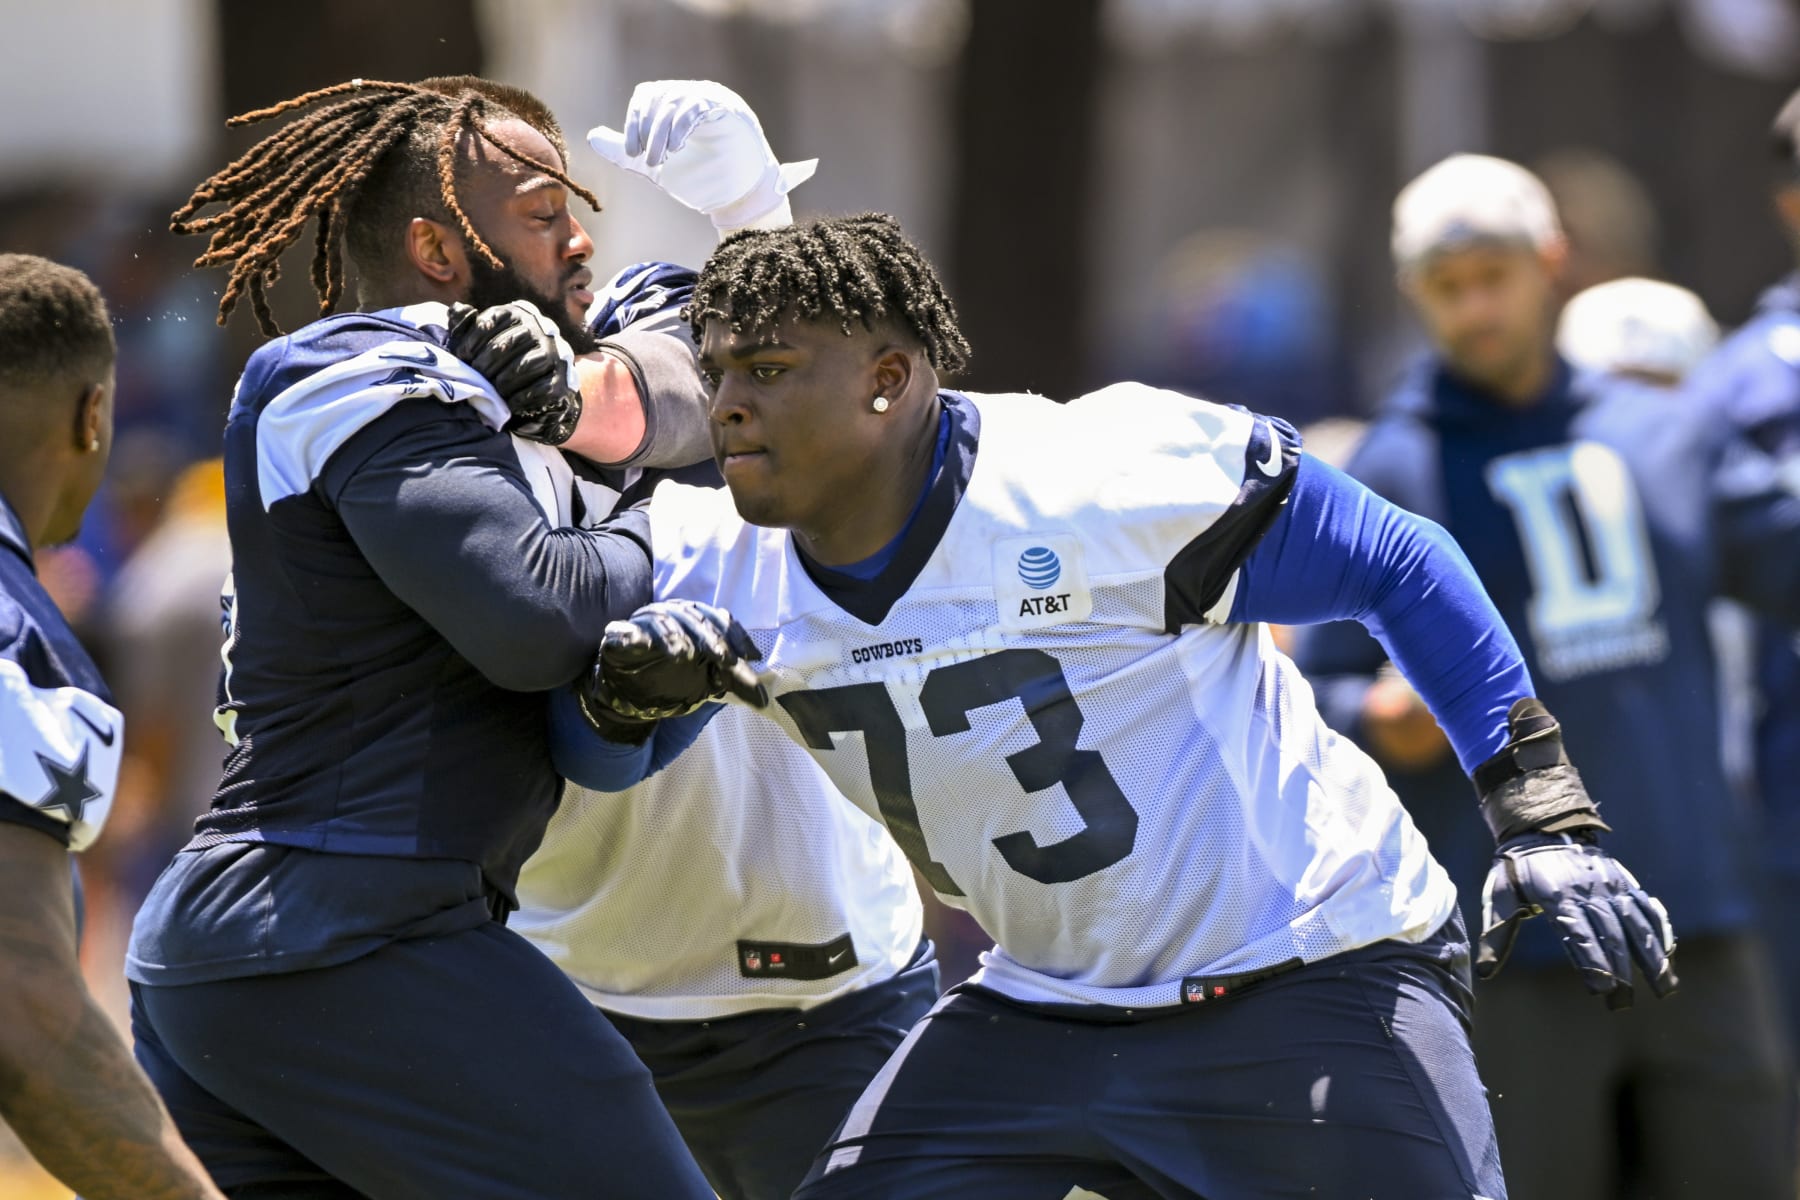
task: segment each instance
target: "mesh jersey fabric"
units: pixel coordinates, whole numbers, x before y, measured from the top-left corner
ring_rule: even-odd
[[[922,935],[922,906],[904,855],[882,827],[843,799],[811,758],[764,720],[730,707],[710,721],[695,743],[666,769],[625,792],[604,793],[568,784],[541,845],[523,867],[518,886],[519,908],[508,926],[528,938],[605,1010],[649,1020],[705,1020],[770,1008],[810,1008],[894,976],[912,959]],[[553,522],[569,522],[571,489],[579,492],[583,510],[597,519],[610,511],[620,494],[595,481],[575,477],[558,451],[522,441],[517,447],[539,502]],[[741,944],[823,946],[848,934],[852,945],[846,968],[814,980],[745,971]]]
[[[725,494],[665,483],[649,504],[658,593],[726,606],[756,639],[774,702],[766,714],[812,753],[840,790],[891,830],[944,901],[967,909],[996,941],[975,981],[1021,1001],[1140,1008],[1179,1004],[1184,979],[1258,971],[1298,958],[1309,962],[1385,939],[1422,940],[1453,911],[1455,892],[1373,762],[1319,720],[1309,686],[1260,626],[1216,624],[1231,602],[1230,586],[1200,622],[1171,611],[1170,564],[1204,574],[1194,555],[1244,492],[1259,418],[1244,411],[1141,386],[1124,384],[1064,405],[1025,395],[969,395],[980,421],[978,454],[958,508],[910,587],[875,624],[850,616],[813,583],[786,532],[747,526]]]

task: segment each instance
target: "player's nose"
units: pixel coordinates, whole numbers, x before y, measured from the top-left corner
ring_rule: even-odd
[[[740,425],[749,419],[748,390],[737,384],[729,375],[725,375],[712,391],[709,402],[709,417],[715,423],[721,425]]]
[[[585,262],[591,258],[595,249],[593,241],[579,220],[571,215],[571,236],[565,247],[565,257],[577,262]]]

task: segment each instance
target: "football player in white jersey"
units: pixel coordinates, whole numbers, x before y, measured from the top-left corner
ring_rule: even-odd
[[[643,724],[718,695],[759,648],[771,719],[811,751],[842,793],[886,825],[942,898],[968,909],[998,941],[980,971],[913,1029],[816,1160],[799,1197],[900,1197],[1503,1196],[1491,1119],[1467,1040],[1469,955],[1452,888],[1371,760],[1322,724],[1307,685],[1261,624],[1359,618],[1376,633],[1450,735],[1498,843],[1480,955],[1483,972],[1498,970],[1524,918],[1549,913],[1587,987],[1617,1007],[1632,999],[1633,960],[1658,996],[1674,987],[1668,918],[1596,841],[1603,825],[1504,625],[1449,537],[1307,456],[1284,423],[1163,391],[1125,384],[1060,406],[1033,395],[965,395],[939,388],[937,371],[960,368],[968,349],[934,271],[891,219],[872,215],[736,234],[708,260],[688,309],[711,387],[714,448],[730,493],[664,484],[649,505],[659,603],[610,628],[582,705],[614,742],[644,737]]]
[[[910,868],[898,846],[874,820],[843,800],[814,761],[770,723],[740,707],[720,713],[667,769],[620,794],[584,788],[579,752],[557,766],[571,781],[538,849],[522,869],[511,927],[549,955],[626,1037],[645,1064],[690,1150],[723,1200],[785,1200],[871,1078],[938,996],[938,971]],[[657,81],[636,88],[620,133],[601,128],[589,135],[595,149],[711,218],[722,235],[737,227],[782,225],[792,220],[785,192],[811,172],[811,164],[779,165],[752,110],[730,89],[708,81]],[[595,338],[657,330],[687,335],[678,313],[692,293],[693,271],[654,265],[628,269],[602,291],[587,321]],[[631,480],[605,471],[577,481],[566,462],[548,450],[544,469],[557,474],[559,495],[578,487],[588,519],[605,519]],[[593,741],[577,716],[571,746]],[[700,473],[721,484],[709,460]]]

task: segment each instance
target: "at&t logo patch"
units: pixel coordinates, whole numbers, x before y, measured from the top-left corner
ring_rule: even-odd
[[[1044,546],[1034,546],[1024,551],[1018,558],[1018,571],[1020,579],[1029,587],[1035,590],[1046,590],[1057,582],[1062,572],[1061,561],[1055,552]]]
[[[1082,621],[1090,617],[1093,607],[1079,537],[1065,533],[1038,533],[1000,539],[994,546],[993,579],[1000,628],[1019,631]]]

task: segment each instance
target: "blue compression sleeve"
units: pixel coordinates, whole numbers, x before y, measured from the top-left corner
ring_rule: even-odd
[[[1507,740],[1506,715],[1514,701],[1534,694],[1528,670],[1516,642],[1459,547],[1442,527],[1388,502],[1345,474],[1309,456],[1303,458],[1286,506],[1242,566],[1229,620],[1303,625],[1350,618],[1365,625],[1420,694],[1451,742],[1466,773],[1499,751]]]
[[[597,734],[582,715],[574,692],[565,688],[550,696],[550,753],[557,773],[576,785],[600,792],[622,792],[660,771],[691,746],[721,706],[712,703],[687,716],[661,720],[643,745],[627,745],[608,741]]]

